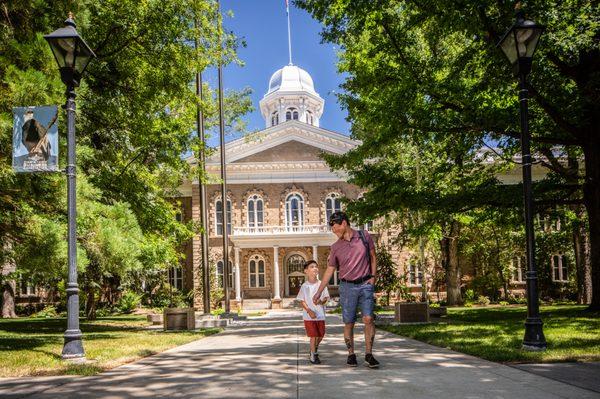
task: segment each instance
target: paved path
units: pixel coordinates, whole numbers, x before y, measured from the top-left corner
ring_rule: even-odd
[[[299,312],[280,312],[228,328],[224,333],[208,337],[93,377],[65,377],[0,380],[0,398],[111,398],[342,398],[346,399],[355,398],[509,398],[522,397],[530,399],[575,398],[600,398],[599,393],[570,385],[510,367],[497,364],[379,331],[376,340],[376,354],[383,366],[378,370],[370,370],[361,365],[354,369],[345,367],[345,350],[341,336],[342,326],[339,317],[334,315],[328,317],[328,334],[320,349],[323,365],[311,366],[308,362],[308,348]],[[357,347],[362,358],[363,339],[357,335]]]

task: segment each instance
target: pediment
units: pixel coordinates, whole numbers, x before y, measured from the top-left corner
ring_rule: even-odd
[[[327,130],[298,121],[288,121],[281,124],[233,141],[225,145],[227,163],[248,162],[312,161],[321,161],[320,153],[324,152],[336,154],[342,154],[356,147],[360,143],[341,134]],[[218,150],[208,159],[208,163],[218,163],[220,158]]]
[[[279,162],[302,161],[318,161],[322,160],[321,154],[325,151],[323,149],[294,140],[292,140],[275,146],[234,161],[234,163],[259,162]]]

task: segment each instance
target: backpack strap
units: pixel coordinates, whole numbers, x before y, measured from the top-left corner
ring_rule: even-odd
[[[369,244],[366,238],[365,233],[363,230],[358,230],[358,234],[366,249],[366,255],[369,267],[369,273],[371,273],[371,262],[370,249]]]

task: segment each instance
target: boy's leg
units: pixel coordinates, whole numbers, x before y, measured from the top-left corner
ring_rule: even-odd
[[[311,353],[316,353],[318,345],[317,341],[317,337],[310,337],[310,349]]]
[[[317,353],[318,351],[319,345],[321,342],[323,338],[324,337],[316,337],[315,351],[313,352]]]

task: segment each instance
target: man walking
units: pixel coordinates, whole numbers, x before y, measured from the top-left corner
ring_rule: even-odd
[[[340,279],[339,293],[344,325],[344,338],[348,351],[347,366],[357,367],[357,360],[354,351],[354,325],[356,321],[357,309],[361,307],[362,319],[364,324],[365,344],[366,348],[365,365],[371,368],[379,368],[379,363],[372,354],[372,350],[375,333],[374,318],[374,290],[376,274],[376,258],[373,240],[367,231],[357,231],[351,228],[347,216],[344,212],[338,211],[330,215],[329,224],[338,239],[332,246],[328,261],[328,266],[321,283],[313,298],[313,302],[317,304],[323,291],[337,268]]]

